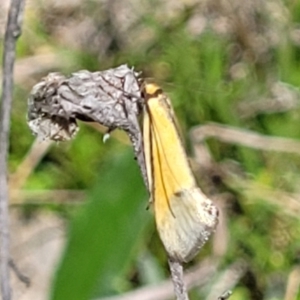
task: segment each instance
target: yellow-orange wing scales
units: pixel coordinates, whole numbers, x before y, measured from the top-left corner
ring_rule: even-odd
[[[168,254],[172,258],[181,262],[187,262],[193,258],[208,239],[210,235],[215,229],[218,218],[218,211],[212,202],[205,196],[197,185],[193,175],[177,128],[173,110],[166,94],[155,84],[145,84],[144,90],[145,104],[145,108],[143,122],[143,131],[144,149],[147,171],[147,175],[153,203],[157,228],[161,239]]]

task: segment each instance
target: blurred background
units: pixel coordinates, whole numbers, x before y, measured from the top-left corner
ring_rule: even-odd
[[[190,287],[190,298],[215,300],[226,290],[233,290],[232,300],[250,299],[289,300],[299,299],[300,263],[300,125],[300,2],[296,0],[266,0],[262,1],[216,0],[147,1],[127,0],[50,0],[46,1],[28,0],[15,68],[15,93],[12,115],[9,166],[10,172],[11,254],[18,271],[11,271],[14,299],[115,299],[174,299],[172,287],[168,282],[169,274],[166,255],[156,232],[151,210],[147,210],[148,197],[128,139],[123,132],[116,131],[104,145],[102,138],[106,128],[93,124],[80,123],[80,131],[74,140],[64,143],[36,142],[26,123],[27,98],[33,85],[50,72],[61,72],[67,75],[82,69],[92,71],[105,70],[125,63],[142,72],[142,77],[154,79],[170,96],[180,124],[194,172],[203,191],[214,201],[221,211],[220,222],[216,233],[195,259],[185,267]],[[7,0],[0,2],[0,36],[2,44],[8,4]],[[30,285],[19,279],[17,275],[30,278]]]

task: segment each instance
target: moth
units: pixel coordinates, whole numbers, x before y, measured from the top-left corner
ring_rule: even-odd
[[[177,123],[171,103],[168,97],[158,85],[150,83],[145,83],[143,89],[144,102],[143,125],[143,144],[147,173],[148,183],[152,199],[157,229],[161,240],[170,258],[180,262],[188,262],[196,255],[215,229],[218,221],[218,210],[211,200],[205,195],[197,185],[195,178],[190,167],[186,153],[177,127]]]

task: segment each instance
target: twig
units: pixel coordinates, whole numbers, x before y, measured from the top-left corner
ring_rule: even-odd
[[[12,103],[13,83],[13,70],[15,58],[15,47],[17,39],[21,33],[21,26],[25,2],[21,0],[12,0],[8,16],[7,25],[5,35],[3,57],[3,71],[2,96],[0,118],[0,248],[0,277],[2,296],[2,300],[7,300],[11,299],[11,292],[9,276],[9,227],[8,204],[7,166],[7,162],[9,138],[10,116]]]
[[[240,260],[235,262],[227,268],[219,278],[217,282],[212,286],[210,294],[207,296],[206,300],[227,299],[231,294],[228,295],[228,290],[232,289],[239,281],[243,276],[245,273],[247,269],[247,265],[244,261]],[[221,294],[222,292],[222,296],[218,296]],[[226,295],[227,293],[227,297],[226,299]],[[223,292],[226,291],[225,293]]]
[[[181,263],[173,260],[170,258],[169,257],[168,261],[170,269],[172,281],[173,281],[174,291],[177,298],[177,300],[187,300],[189,299],[188,294],[186,288],[184,284],[183,275],[183,267]]]
[[[293,139],[287,138],[267,136],[247,130],[228,126],[214,123],[209,124],[195,127],[191,131],[191,136],[192,140],[195,144],[203,142],[206,139],[212,137],[217,139],[223,142],[236,144],[254,149],[258,149],[266,151],[273,151],[291,153],[300,155],[300,142]]]
[[[46,141],[42,143],[36,139],[33,144],[32,144],[30,149],[23,160],[19,165],[17,169],[14,174],[12,174],[9,178],[9,187],[12,192],[21,188],[24,184],[34,169],[45,155],[50,147],[53,143],[52,141]]]

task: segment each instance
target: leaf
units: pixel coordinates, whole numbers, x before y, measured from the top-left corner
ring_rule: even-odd
[[[150,218],[150,213],[146,210],[147,202],[147,197],[138,168],[132,157],[132,153],[125,152],[109,160],[99,174],[99,179],[92,191],[89,202],[82,209],[71,225],[68,242],[54,281],[51,300],[71,299],[76,300],[90,299],[96,287],[98,296],[105,295],[112,291],[114,282],[123,275],[126,267],[135,254],[144,229]]]

